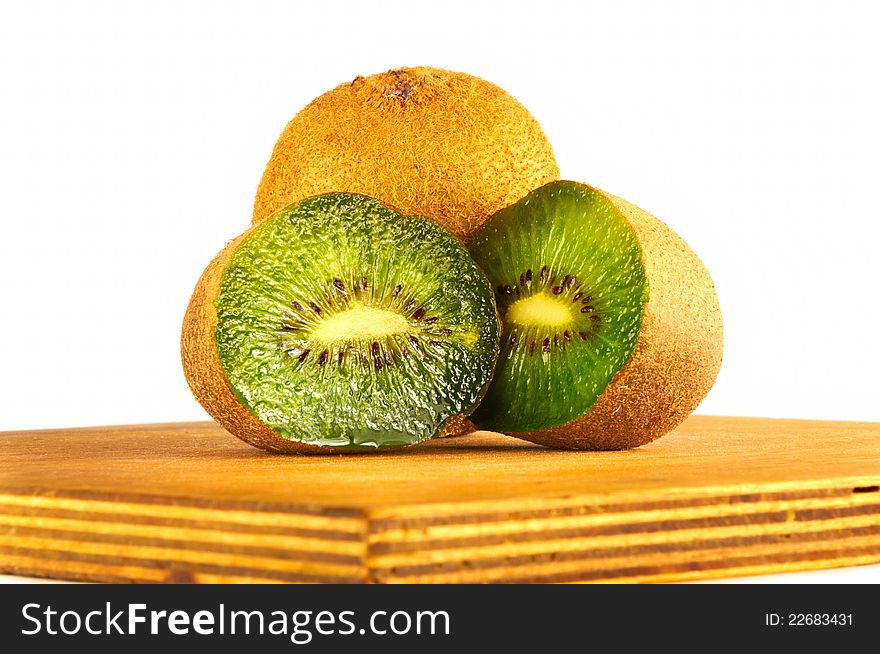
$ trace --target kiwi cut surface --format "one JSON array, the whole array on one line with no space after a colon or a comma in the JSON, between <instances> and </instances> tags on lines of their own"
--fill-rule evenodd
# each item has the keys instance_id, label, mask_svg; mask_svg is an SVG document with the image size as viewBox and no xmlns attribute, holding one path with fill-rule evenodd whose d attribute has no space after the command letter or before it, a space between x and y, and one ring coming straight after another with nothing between
<instances>
[{"instance_id":1,"label":"kiwi cut surface","mask_svg":"<svg viewBox=\"0 0 880 654\"><path fill-rule=\"evenodd\" d=\"M637 341L648 291L638 242L625 219L600 194L579 185L558 183L527 196L524 200L497 213L472 242L472 251L494 285L500 314L504 317L504 330L496 378L474 419L486 419L491 429L519 432L563 424L588 412L612 378L630 357Z\"/></svg>"},{"instance_id":2,"label":"kiwi cut surface","mask_svg":"<svg viewBox=\"0 0 880 654\"><path fill-rule=\"evenodd\" d=\"M722 327L716 292L707 271L691 249L664 224L633 205L584 184L559 180L537 189L518 202L496 213L475 233L469 249L492 283L504 325L498 367L485 399L472 418L478 427L500 431L542 444L569 449L622 449L641 445L671 430L693 411L712 386L721 363Z\"/></svg>"},{"instance_id":3,"label":"kiwi cut surface","mask_svg":"<svg viewBox=\"0 0 880 654\"><path fill-rule=\"evenodd\" d=\"M199 282L185 320L182 347L185 372L196 397L228 430L255 445L281 451L324 448L381 448L413 444L439 434L445 425L472 411L486 390L498 351L499 322L488 281L460 243L442 227L425 218L398 214L372 198L348 193L333 193L300 201L249 230L221 253Z\"/></svg>"},{"instance_id":4,"label":"kiwi cut surface","mask_svg":"<svg viewBox=\"0 0 880 654\"><path fill-rule=\"evenodd\" d=\"M464 241L489 215L521 198L525 193L560 176L551 147L538 122L518 101L496 85L472 75L427 67L395 69L344 83L313 100L289 122L278 139L258 187L252 217L256 223L298 199L333 191L350 191L375 197L403 212L425 216L438 221Z\"/></svg>"}]
</instances>

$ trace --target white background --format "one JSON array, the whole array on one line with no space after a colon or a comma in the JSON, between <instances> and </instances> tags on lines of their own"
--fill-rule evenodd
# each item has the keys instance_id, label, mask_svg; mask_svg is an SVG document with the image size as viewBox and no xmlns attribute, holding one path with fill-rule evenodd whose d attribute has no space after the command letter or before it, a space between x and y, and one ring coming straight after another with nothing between
<instances>
[{"instance_id":1,"label":"white background","mask_svg":"<svg viewBox=\"0 0 880 654\"><path fill-rule=\"evenodd\" d=\"M704 259L717 284L725 320L725 361L717 385L699 410L703 413L880 421L880 302L878 296L880 105L876 3L864 2L468 2L4 2L0 15L0 344L0 430L207 418L188 392L179 363L178 342L181 319L193 285L213 254L248 225L255 186L285 121L316 95L351 78L401 66L428 65L469 72L498 83L524 103L540 121L554 146L564 178L586 181L636 202L674 227Z\"/></svg>"},{"instance_id":2,"label":"white background","mask_svg":"<svg viewBox=\"0 0 880 654\"><path fill-rule=\"evenodd\" d=\"M878 264L880 148L880 41L871 2L603 2L479 3L204 2L6 3L0 23L2 118L0 122L0 291L2 360L0 430L206 418L186 387L179 361L179 327L193 284L214 253L249 224L254 190L277 137L287 120L313 97L354 76L406 65L430 65L469 72L496 82L523 102L542 123L556 151L563 177L592 183L640 204L674 227L702 257L716 281L725 319L725 361L718 381L700 413L880 421Z\"/></svg>"}]
</instances>

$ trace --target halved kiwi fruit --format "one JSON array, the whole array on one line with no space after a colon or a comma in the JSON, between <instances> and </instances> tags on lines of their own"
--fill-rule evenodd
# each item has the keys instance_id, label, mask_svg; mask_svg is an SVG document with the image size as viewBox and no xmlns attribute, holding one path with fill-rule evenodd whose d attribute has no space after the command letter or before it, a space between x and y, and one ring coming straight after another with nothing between
<instances>
[{"instance_id":1,"label":"halved kiwi fruit","mask_svg":"<svg viewBox=\"0 0 880 654\"><path fill-rule=\"evenodd\" d=\"M551 146L538 123L525 107L498 86L472 75L429 67L400 68L343 83L307 104L285 127L276 144L256 192L253 219L256 223L278 210L305 197L333 191L349 191L373 196L401 211L435 219L463 240L492 213L514 202L533 189L560 176Z\"/></svg>"},{"instance_id":2,"label":"halved kiwi fruit","mask_svg":"<svg viewBox=\"0 0 880 654\"><path fill-rule=\"evenodd\" d=\"M676 426L695 409L714 383L722 358L722 321L716 293L708 272L692 250L666 225L630 203L583 184L558 180L535 190L520 201L496 213L475 233L469 249L492 283L503 322L501 352L495 376L482 404L472 417L475 425L551 446L570 449L624 449L648 443Z\"/></svg>"},{"instance_id":3,"label":"halved kiwi fruit","mask_svg":"<svg viewBox=\"0 0 880 654\"><path fill-rule=\"evenodd\" d=\"M499 325L494 300L486 278L461 244L441 226L425 218L398 214L372 198L348 193L333 193L304 200L279 212L230 243L212 262L198 283L184 319L181 354L187 379L199 403L228 431L257 446L276 451L396 447L416 443L435 436L475 408L487 387L498 352Z\"/></svg>"}]
</instances>

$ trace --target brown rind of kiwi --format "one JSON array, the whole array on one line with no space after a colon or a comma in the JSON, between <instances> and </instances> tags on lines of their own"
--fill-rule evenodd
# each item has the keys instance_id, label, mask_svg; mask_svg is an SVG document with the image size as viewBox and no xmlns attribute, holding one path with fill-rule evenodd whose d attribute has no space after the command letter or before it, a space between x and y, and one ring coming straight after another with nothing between
<instances>
[{"instance_id":1,"label":"brown rind of kiwi","mask_svg":"<svg viewBox=\"0 0 880 654\"><path fill-rule=\"evenodd\" d=\"M554 448L574 450L618 450L634 448L650 442L674 429L692 413L712 388L722 363L723 343L722 317L715 287L707 270L694 251L667 225L642 209L618 197L598 191L616 207L629 223L642 248L642 260L649 285L649 295L637 344L630 359L614 376L589 413L557 427L537 431L509 433L510 435Z\"/></svg>"},{"instance_id":2,"label":"brown rind of kiwi","mask_svg":"<svg viewBox=\"0 0 880 654\"><path fill-rule=\"evenodd\" d=\"M256 447L278 453L365 453L371 450L352 450L307 444L288 439L263 424L238 400L229 384L221 363L214 335L218 320L215 301L219 294L223 273L238 247L257 226L253 226L231 242L213 258L197 283L184 316L181 340L181 357L186 380L194 396L214 420L230 433ZM475 429L466 416L462 414L448 418L438 437L467 434ZM383 450L399 449L388 447Z\"/></svg>"},{"instance_id":3,"label":"brown rind of kiwi","mask_svg":"<svg viewBox=\"0 0 880 654\"><path fill-rule=\"evenodd\" d=\"M344 83L313 100L286 125L275 146L256 193L253 221L258 222L291 203L307 197L333 191L353 192L375 197L405 214L428 216L446 227L463 241L493 213L560 175L550 144L537 121L522 104L498 86L472 75L427 67L397 69Z\"/></svg>"},{"instance_id":4,"label":"brown rind of kiwi","mask_svg":"<svg viewBox=\"0 0 880 654\"><path fill-rule=\"evenodd\" d=\"M464 414L459 414L448 419L437 437L440 438L466 435L478 430L477 428L469 418Z\"/></svg>"}]
</instances>

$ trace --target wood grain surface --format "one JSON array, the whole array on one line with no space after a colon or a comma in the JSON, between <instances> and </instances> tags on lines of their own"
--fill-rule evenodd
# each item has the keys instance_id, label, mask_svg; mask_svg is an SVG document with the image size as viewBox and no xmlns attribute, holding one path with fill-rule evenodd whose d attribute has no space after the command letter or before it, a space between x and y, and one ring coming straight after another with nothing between
<instances>
[{"instance_id":1,"label":"wood grain surface","mask_svg":"<svg viewBox=\"0 0 880 654\"><path fill-rule=\"evenodd\" d=\"M78 580L161 582L495 582L668 581L812 569L880 562L880 424L695 416L670 435L637 450L607 453L554 451L486 432L431 442L395 453L282 456L255 450L208 422L1 433L0 438L0 572Z\"/></svg>"}]
</instances>

